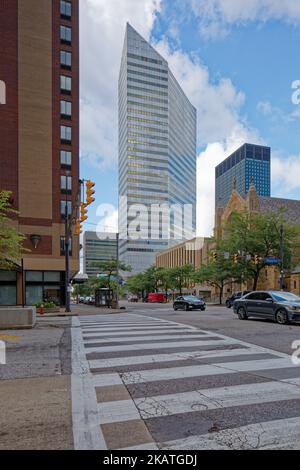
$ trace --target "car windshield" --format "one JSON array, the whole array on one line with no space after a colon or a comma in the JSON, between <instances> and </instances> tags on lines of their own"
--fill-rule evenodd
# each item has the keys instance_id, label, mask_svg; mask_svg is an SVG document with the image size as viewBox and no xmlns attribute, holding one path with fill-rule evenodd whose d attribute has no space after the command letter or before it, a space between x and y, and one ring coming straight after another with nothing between
<instances>
[{"instance_id":1,"label":"car windshield","mask_svg":"<svg viewBox=\"0 0 300 470\"><path fill-rule=\"evenodd\" d=\"M275 300L278 301L285 301L300 302L300 297L292 293L286 292L279 292L281 293L276 292L272 292L272 294Z\"/></svg>"},{"instance_id":2,"label":"car windshield","mask_svg":"<svg viewBox=\"0 0 300 470\"><path fill-rule=\"evenodd\" d=\"M199 298L200 297L194 296L185 296L184 299L189 300L203 300Z\"/></svg>"}]
</instances>

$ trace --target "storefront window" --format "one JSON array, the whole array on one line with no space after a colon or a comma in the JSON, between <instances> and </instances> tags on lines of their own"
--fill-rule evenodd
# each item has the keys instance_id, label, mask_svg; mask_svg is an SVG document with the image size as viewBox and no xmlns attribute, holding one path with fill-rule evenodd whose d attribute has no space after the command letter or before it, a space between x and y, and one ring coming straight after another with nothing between
<instances>
[{"instance_id":1,"label":"storefront window","mask_svg":"<svg viewBox=\"0 0 300 470\"><path fill-rule=\"evenodd\" d=\"M16 305L16 286L4 285L0 285L0 305L5 306L11 306Z\"/></svg>"},{"instance_id":2,"label":"storefront window","mask_svg":"<svg viewBox=\"0 0 300 470\"><path fill-rule=\"evenodd\" d=\"M64 285L62 276L61 272L57 271L26 271L26 305L33 305L41 301L52 301L60 306L63 296Z\"/></svg>"},{"instance_id":3,"label":"storefront window","mask_svg":"<svg viewBox=\"0 0 300 470\"><path fill-rule=\"evenodd\" d=\"M15 271L0 271L0 305L5 306L11 306L16 305L16 277L17 275Z\"/></svg>"},{"instance_id":4,"label":"storefront window","mask_svg":"<svg viewBox=\"0 0 300 470\"><path fill-rule=\"evenodd\" d=\"M27 285L26 288L26 304L30 306L34 305L38 302L43 301L43 286L41 285Z\"/></svg>"}]
</instances>

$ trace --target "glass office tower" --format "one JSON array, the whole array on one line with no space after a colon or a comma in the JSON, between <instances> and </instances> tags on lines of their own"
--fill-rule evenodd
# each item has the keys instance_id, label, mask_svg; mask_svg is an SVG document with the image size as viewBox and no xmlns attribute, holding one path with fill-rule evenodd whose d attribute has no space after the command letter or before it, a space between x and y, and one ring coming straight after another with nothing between
<instances>
[{"instance_id":1,"label":"glass office tower","mask_svg":"<svg viewBox=\"0 0 300 470\"><path fill-rule=\"evenodd\" d=\"M225 208L229 200L234 187L240 194L244 195L248 193L252 181L254 182L258 195L263 196L271 196L271 148L262 146L250 144L246 143L216 167L215 172L216 179L215 200L217 208Z\"/></svg>"},{"instance_id":2,"label":"glass office tower","mask_svg":"<svg viewBox=\"0 0 300 470\"><path fill-rule=\"evenodd\" d=\"M122 57L119 81L119 190L120 204L119 209L120 259L130 265L133 273L142 272L154 263L157 253L184 239L191 239L196 228L196 111L187 98L169 69L168 63L127 23L125 42ZM143 228L139 239L128 236L128 227L135 218L136 210L131 210L133 205L143 205L139 214ZM175 206L169 215L162 211L155 223L150 215L155 205ZM181 216L184 217L184 205L189 205L185 215L185 229L182 234ZM169 219L169 232L167 238L163 228ZM148 207L148 214L144 211L143 207Z\"/></svg>"}]
</instances>

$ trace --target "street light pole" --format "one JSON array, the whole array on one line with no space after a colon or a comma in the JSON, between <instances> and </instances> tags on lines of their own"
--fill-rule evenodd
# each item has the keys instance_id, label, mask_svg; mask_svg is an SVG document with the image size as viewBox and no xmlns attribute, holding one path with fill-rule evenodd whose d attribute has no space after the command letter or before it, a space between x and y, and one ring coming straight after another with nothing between
<instances>
[{"instance_id":1,"label":"street light pole","mask_svg":"<svg viewBox=\"0 0 300 470\"><path fill-rule=\"evenodd\" d=\"M70 304L69 282L69 247L70 243L69 230L69 222L68 205L68 201L66 197L65 216L65 312L67 313L71 313Z\"/></svg>"},{"instance_id":2,"label":"street light pole","mask_svg":"<svg viewBox=\"0 0 300 470\"><path fill-rule=\"evenodd\" d=\"M283 291L284 289L284 229L282 224L280 227L280 256L281 260L280 265L280 290Z\"/></svg>"}]
</instances>

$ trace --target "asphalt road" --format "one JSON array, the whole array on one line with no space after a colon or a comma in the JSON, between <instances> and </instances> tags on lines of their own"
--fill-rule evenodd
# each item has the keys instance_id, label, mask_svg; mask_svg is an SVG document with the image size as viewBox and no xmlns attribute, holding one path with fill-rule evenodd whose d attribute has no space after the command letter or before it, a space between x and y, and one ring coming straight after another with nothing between
<instances>
[{"instance_id":1,"label":"asphalt road","mask_svg":"<svg viewBox=\"0 0 300 470\"><path fill-rule=\"evenodd\" d=\"M131 303L123 302L122 304L129 311L143 315L164 319L190 325L228 336L271 349L288 354L293 352L291 345L296 340L300 341L300 324L280 325L267 320L251 319L244 321L239 320L232 310L225 307L215 306L209 306L205 312L197 311L192 311L188 312L182 311L173 311L171 304L163 304Z\"/></svg>"}]
</instances>

